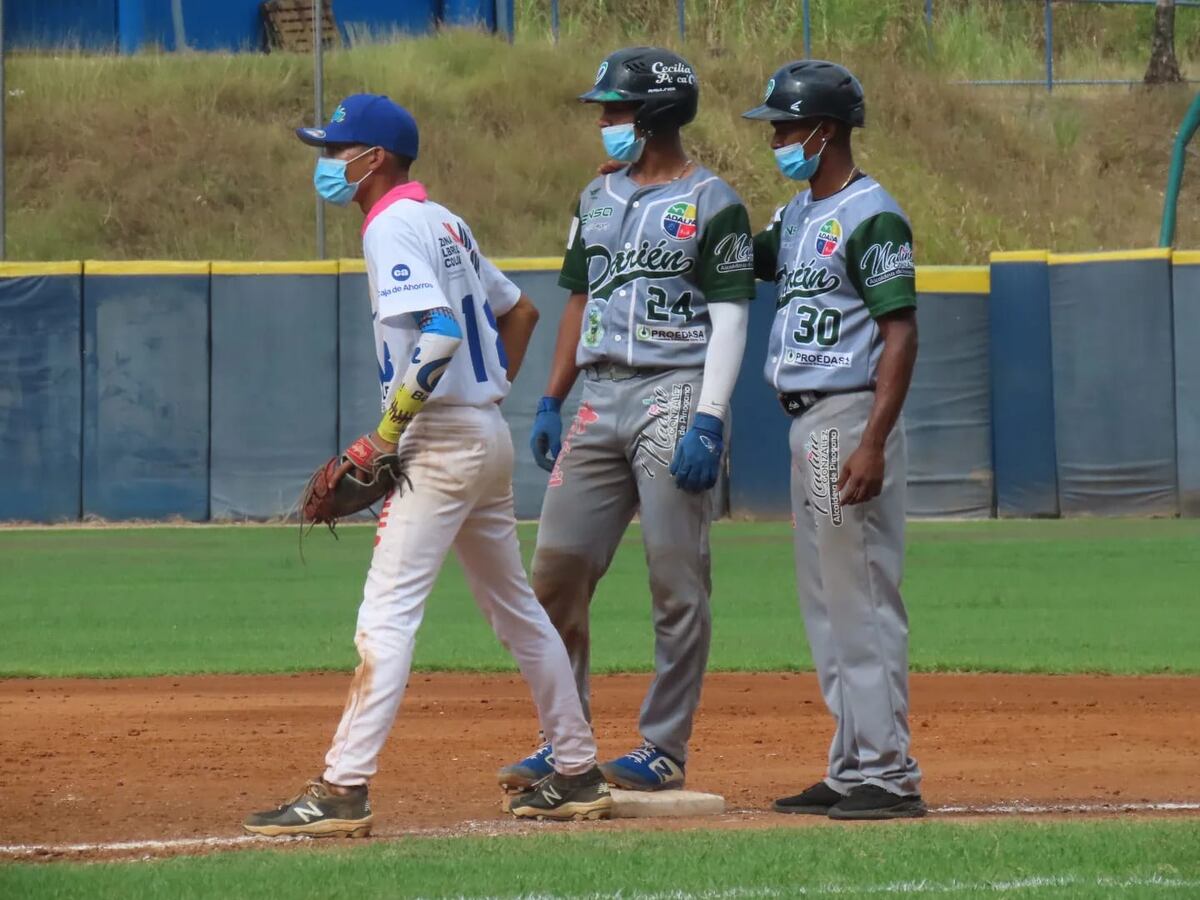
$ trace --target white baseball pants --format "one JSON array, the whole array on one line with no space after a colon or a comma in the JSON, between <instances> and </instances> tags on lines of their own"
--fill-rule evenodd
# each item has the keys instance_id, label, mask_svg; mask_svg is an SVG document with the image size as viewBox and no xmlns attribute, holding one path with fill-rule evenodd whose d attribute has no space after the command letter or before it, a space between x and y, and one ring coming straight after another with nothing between
<instances>
[{"instance_id":1,"label":"white baseball pants","mask_svg":"<svg viewBox=\"0 0 1200 900\"><path fill-rule=\"evenodd\" d=\"M474 598L502 644L511 652L532 691L542 729L555 749L555 767L563 774L581 774L596 764L596 745L584 715L564 644L530 587L520 557L512 495L513 449L509 429L496 405L483 406L429 406L417 416L401 440L400 451L407 464L413 487L391 495L383 506L354 639L360 658L343 715L326 758L325 781L344 786L363 785L376 773L378 757L392 727L409 678L416 636L426 603L447 552L452 545L468 578Z\"/></svg>"}]
</instances>

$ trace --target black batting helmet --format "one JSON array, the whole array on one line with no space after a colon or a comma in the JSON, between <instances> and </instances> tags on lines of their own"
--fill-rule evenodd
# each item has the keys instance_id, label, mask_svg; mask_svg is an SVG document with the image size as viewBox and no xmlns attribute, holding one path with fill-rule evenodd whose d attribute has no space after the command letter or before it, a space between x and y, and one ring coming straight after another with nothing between
<instances>
[{"instance_id":1,"label":"black batting helmet","mask_svg":"<svg viewBox=\"0 0 1200 900\"><path fill-rule=\"evenodd\" d=\"M843 122L853 127L863 127L865 123L865 99L861 84L849 70L839 64L820 60L801 60L786 64L776 71L768 83L763 103L743 114L744 118L771 121L779 121L809 118L829 118Z\"/></svg>"},{"instance_id":2,"label":"black batting helmet","mask_svg":"<svg viewBox=\"0 0 1200 900\"><path fill-rule=\"evenodd\" d=\"M619 50L609 55L600 65L594 87L579 97L582 102L621 102L634 101L642 103L635 117L635 124L646 134L678 129L694 120L697 111L699 90L696 77L690 64L680 56L665 49L649 47L636 47Z\"/></svg>"}]
</instances>

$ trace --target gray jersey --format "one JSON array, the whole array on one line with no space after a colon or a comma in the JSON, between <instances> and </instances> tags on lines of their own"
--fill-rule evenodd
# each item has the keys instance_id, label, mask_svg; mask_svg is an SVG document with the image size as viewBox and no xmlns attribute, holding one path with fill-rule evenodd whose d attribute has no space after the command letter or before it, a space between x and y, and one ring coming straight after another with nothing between
<instances>
[{"instance_id":1,"label":"gray jersey","mask_svg":"<svg viewBox=\"0 0 1200 900\"><path fill-rule=\"evenodd\" d=\"M558 283L572 292L588 294L576 360L581 367L607 361L630 366L654 368L696 367L704 364L711 324L707 308L713 302L749 300L754 294L753 246L746 209L731 187L711 172L699 166L687 176L665 184L642 186L628 177L624 170L594 179L581 194Z\"/></svg>"},{"instance_id":2,"label":"gray jersey","mask_svg":"<svg viewBox=\"0 0 1200 900\"><path fill-rule=\"evenodd\" d=\"M755 270L759 278L777 283L776 309L765 367L766 380L779 392L842 391L873 388L883 342L875 319L891 312L916 305L912 236L908 220L894 199L872 178L864 176L831 197L813 202L810 190L798 195L777 213L770 226L754 238Z\"/></svg>"}]
</instances>

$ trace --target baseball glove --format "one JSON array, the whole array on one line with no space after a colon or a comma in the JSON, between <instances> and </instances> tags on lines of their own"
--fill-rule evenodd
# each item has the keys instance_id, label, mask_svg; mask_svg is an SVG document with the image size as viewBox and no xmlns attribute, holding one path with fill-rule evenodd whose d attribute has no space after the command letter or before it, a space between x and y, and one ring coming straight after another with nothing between
<instances>
[{"instance_id":1,"label":"baseball glove","mask_svg":"<svg viewBox=\"0 0 1200 900\"><path fill-rule=\"evenodd\" d=\"M330 459L316 470L307 483L300 500L301 523L326 524L333 532L338 520L367 508L406 484L411 490L411 482L397 453L379 448L368 434L355 441L343 454Z\"/></svg>"}]
</instances>

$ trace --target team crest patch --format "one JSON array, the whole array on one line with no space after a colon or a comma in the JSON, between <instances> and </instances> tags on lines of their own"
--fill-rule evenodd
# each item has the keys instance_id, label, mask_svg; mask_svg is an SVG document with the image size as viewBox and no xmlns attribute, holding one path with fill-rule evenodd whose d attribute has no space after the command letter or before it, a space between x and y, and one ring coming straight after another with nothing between
<instances>
[{"instance_id":1,"label":"team crest patch","mask_svg":"<svg viewBox=\"0 0 1200 900\"><path fill-rule=\"evenodd\" d=\"M347 114L344 106L339 105L332 114L331 119L331 123L340 123L344 121Z\"/></svg>"},{"instance_id":2,"label":"team crest patch","mask_svg":"<svg viewBox=\"0 0 1200 900\"><path fill-rule=\"evenodd\" d=\"M816 238L816 250L819 256L826 258L833 256L840 244L843 232L839 220L832 218L827 220L820 226Z\"/></svg>"},{"instance_id":3,"label":"team crest patch","mask_svg":"<svg viewBox=\"0 0 1200 900\"><path fill-rule=\"evenodd\" d=\"M687 202L681 202L672 205L665 211L662 223L663 229L669 237L680 241L692 238L697 233L697 210L694 204Z\"/></svg>"},{"instance_id":4,"label":"team crest patch","mask_svg":"<svg viewBox=\"0 0 1200 900\"><path fill-rule=\"evenodd\" d=\"M764 102L768 100L773 92L775 88L776 84L776 80L772 78L768 81L764 97Z\"/></svg>"},{"instance_id":5,"label":"team crest patch","mask_svg":"<svg viewBox=\"0 0 1200 900\"><path fill-rule=\"evenodd\" d=\"M597 84L602 80L608 69L608 61L604 60L601 64L597 72L594 83Z\"/></svg>"}]
</instances>

